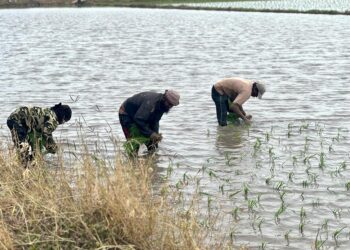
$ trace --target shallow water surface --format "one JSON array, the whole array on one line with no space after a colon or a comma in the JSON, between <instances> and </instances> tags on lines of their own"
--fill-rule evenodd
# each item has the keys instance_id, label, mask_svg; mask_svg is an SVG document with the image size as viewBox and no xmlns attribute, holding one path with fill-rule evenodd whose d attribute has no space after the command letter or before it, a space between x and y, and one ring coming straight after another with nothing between
<instances>
[{"instance_id":1,"label":"shallow water surface","mask_svg":"<svg viewBox=\"0 0 350 250\"><path fill-rule=\"evenodd\" d=\"M207 198L212 200L213 211L220 211L224 216L219 234L227 236L231 233L236 244L252 248L281 249L309 249L314 247L316 240L328 248L349 249L350 226L349 194L350 184L349 160L350 96L350 41L349 16L255 13L132 9L122 8L0 10L0 97L2 108L0 115L0 135L5 144L9 134L6 125L6 118L18 105L31 105L50 106L58 102L69 103L73 109L73 120L56 130L54 136L61 141L66 152L74 151L74 143L79 144L79 127L90 145L104 145L103 151L110 157L116 150L110 142L110 136L124 140L118 120L118 108L126 98L140 91L153 90L161 92L172 87L181 93L181 104L162 118L160 127L164 138L157 155L157 170L162 176L170 166L173 170L171 180L174 184L182 180L199 181L205 212ZM252 98L244 105L247 112L253 115L253 123L251 127L233 125L223 128L217 126L215 108L210 96L211 87L219 78L237 76L264 81L269 87L262 101ZM183 184L181 188L186 195L194 189Z\"/></svg>"}]
</instances>

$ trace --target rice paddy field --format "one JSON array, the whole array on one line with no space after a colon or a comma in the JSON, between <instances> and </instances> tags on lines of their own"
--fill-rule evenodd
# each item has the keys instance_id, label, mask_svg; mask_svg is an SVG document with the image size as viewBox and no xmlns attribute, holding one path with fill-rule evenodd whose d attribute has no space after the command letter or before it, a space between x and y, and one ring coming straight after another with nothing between
<instances>
[{"instance_id":1,"label":"rice paddy field","mask_svg":"<svg viewBox=\"0 0 350 250\"><path fill-rule=\"evenodd\" d=\"M331 11L343 13L350 11L350 0L287 0L263 0L259 1L231 1L220 2L186 3L176 4L181 5L195 7L220 8L226 9L229 8L245 9L264 10L272 10L270 11L279 10L292 11L292 10L301 12L310 11Z\"/></svg>"},{"instance_id":2,"label":"rice paddy field","mask_svg":"<svg viewBox=\"0 0 350 250\"><path fill-rule=\"evenodd\" d=\"M15 108L21 105L51 106L59 102L71 105L74 118L53 132L64 154L45 156L46 167L54 172L63 158L67 172L86 158L84 147L89 149L88 165L93 181L96 173L90 166L115 165L115 156L124 157L122 144L125 140L118 119L118 108L126 98L140 91L153 90L159 92L172 88L181 92L180 104L162 118L159 128L164 138L156 154L149 158L151 166L146 166L154 174L151 185L154 198L170 191L176 195L171 204L181 218L195 216L200 227L209 231L198 240L210 249L236 249L240 247L250 249L350 249L350 158L349 149L350 111L349 63L350 57L350 40L349 17L345 15L310 15L269 13L117 8L42 8L0 10L0 78L2 111L0 115L0 136L3 152L9 152L10 134L6 126L6 119ZM267 84L267 91L262 100L251 98L244 105L245 110L254 117L251 127L233 123L224 128L217 125L215 107L210 95L211 86L220 78L235 76L261 80ZM183 249L197 249L190 239ZM151 208L153 203L144 203L141 196L136 195L137 200ZM148 237L140 246L149 246ZM113 206L107 196L102 200ZM188 226L183 237L188 236ZM124 212L124 219L131 219Z\"/></svg>"}]
</instances>

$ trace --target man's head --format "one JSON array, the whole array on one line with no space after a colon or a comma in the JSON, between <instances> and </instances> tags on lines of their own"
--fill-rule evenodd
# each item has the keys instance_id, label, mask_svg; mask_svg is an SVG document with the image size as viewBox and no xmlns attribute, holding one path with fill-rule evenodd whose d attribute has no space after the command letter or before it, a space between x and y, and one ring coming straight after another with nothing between
<instances>
[{"instance_id":1,"label":"man's head","mask_svg":"<svg viewBox=\"0 0 350 250\"><path fill-rule=\"evenodd\" d=\"M50 108L55 112L55 113L57 117L59 124L62 124L70 120L72 115L72 111L70 107L67 105L63 105L60 103Z\"/></svg>"},{"instance_id":2,"label":"man's head","mask_svg":"<svg viewBox=\"0 0 350 250\"><path fill-rule=\"evenodd\" d=\"M263 94L265 93L266 89L265 85L259 82L254 82L253 85L252 89L252 93L251 96L255 97L259 97L257 98L262 99Z\"/></svg>"},{"instance_id":3,"label":"man's head","mask_svg":"<svg viewBox=\"0 0 350 250\"><path fill-rule=\"evenodd\" d=\"M163 97L163 103L166 114L173 106L175 106L179 105L179 101L180 97L179 93L173 90L166 90Z\"/></svg>"}]
</instances>

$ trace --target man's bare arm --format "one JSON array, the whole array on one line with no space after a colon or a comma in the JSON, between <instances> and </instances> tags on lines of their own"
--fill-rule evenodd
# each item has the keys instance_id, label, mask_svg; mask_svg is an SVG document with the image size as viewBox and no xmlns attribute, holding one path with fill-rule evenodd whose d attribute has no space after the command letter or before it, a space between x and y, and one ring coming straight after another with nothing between
<instances>
[{"instance_id":1,"label":"man's bare arm","mask_svg":"<svg viewBox=\"0 0 350 250\"><path fill-rule=\"evenodd\" d=\"M239 117L243 119L245 123L249 124L251 123L250 119L246 116L245 110L244 112L242 105L240 105L237 103L234 102L230 105L229 110L232 112L236 113Z\"/></svg>"}]
</instances>

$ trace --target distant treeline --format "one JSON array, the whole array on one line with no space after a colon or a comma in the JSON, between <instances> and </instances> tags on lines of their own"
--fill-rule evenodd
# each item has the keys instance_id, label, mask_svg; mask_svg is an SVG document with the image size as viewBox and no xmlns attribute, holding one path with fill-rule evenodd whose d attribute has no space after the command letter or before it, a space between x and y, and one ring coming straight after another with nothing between
<instances>
[{"instance_id":1,"label":"distant treeline","mask_svg":"<svg viewBox=\"0 0 350 250\"><path fill-rule=\"evenodd\" d=\"M16 8L39 7L66 7L70 6L87 7L126 7L149 8L179 9L201 10L224 11L260 12L289 13L319 14L338 15L350 15L350 11L343 12L322 10L309 10L305 11L295 10L278 10L265 9L243 8L234 8L228 7L224 8L216 7L197 7L185 5L189 3L208 2L233 2L234 0L228 1L230 0L193 0L189 1L179 0L0 0L0 8ZM239 1L252 1L250 0L236 0ZM175 6L171 5L173 4L178 4Z\"/></svg>"}]
</instances>

